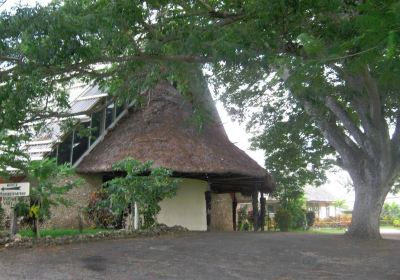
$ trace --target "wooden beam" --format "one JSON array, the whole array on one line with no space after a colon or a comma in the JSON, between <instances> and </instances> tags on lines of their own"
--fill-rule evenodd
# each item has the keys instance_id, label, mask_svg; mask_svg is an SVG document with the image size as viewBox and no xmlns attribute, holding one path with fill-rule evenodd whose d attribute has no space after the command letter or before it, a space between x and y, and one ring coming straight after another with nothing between
<instances>
[{"instance_id":1,"label":"wooden beam","mask_svg":"<svg viewBox=\"0 0 400 280\"><path fill-rule=\"evenodd\" d=\"M258 232L259 224L259 219L258 214L259 216L258 207L258 192L256 191L254 191L252 195L252 199L253 217L253 224L255 233L257 230Z\"/></svg>"}]
</instances>

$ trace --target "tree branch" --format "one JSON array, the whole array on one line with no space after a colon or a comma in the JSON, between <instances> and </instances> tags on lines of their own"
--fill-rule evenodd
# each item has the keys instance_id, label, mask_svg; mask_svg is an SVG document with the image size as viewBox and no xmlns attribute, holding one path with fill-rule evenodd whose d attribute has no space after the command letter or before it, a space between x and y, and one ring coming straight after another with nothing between
<instances>
[{"instance_id":1,"label":"tree branch","mask_svg":"<svg viewBox=\"0 0 400 280\"><path fill-rule=\"evenodd\" d=\"M335 121L328 121L325 116L318 111L309 101L303 101L304 107L306 111L317 124L320 130L324 136L340 155L344 159L343 164L356 164L358 159L360 158L360 150L354 142L346 135L341 130L336 124Z\"/></svg>"},{"instance_id":2,"label":"tree branch","mask_svg":"<svg viewBox=\"0 0 400 280\"><path fill-rule=\"evenodd\" d=\"M376 82L371 75L370 70L369 72L368 66L365 66L362 72L362 76L364 81L364 85L367 91L370 98L369 99L370 109L371 119L376 127L378 127L382 125L383 114L382 113L381 103L380 96Z\"/></svg>"},{"instance_id":3,"label":"tree branch","mask_svg":"<svg viewBox=\"0 0 400 280\"><path fill-rule=\"evenodd\" d=\"M363 133L351 118L344 108L331 96L327 96L325 99L325 104L335 115L341 122L358 144L359 146L363 146L365 138Z\"/></svg>"}]
</instances>

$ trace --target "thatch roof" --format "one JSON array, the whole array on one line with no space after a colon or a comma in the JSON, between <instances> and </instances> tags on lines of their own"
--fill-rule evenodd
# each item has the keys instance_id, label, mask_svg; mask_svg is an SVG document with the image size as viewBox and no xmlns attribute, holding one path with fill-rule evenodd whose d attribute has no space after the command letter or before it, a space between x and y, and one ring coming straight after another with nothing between
<instances>
[{"instance_id":1,"label":"thatch roof","mask_svg":"<svg viewBox=\"0 0 400 280\"><path fill-rule=\"evenodd\" d=\"M216 191L234 191L249 192L256 189L268 192L274 188L274 184L267 172L245 153L229 141L221 123L207 122L201 132L192 124L193 110L192 105L170 84L163 82L145 95L147 99L142 107L131 109L104 138L82 161L77 167L77 171L83 173L99 173L112 172L112 165L128 156L141 161L153 160L155 166L161 166L173 170L176 175L188 177L207 179Z\"/></svg>"}]
</instances>

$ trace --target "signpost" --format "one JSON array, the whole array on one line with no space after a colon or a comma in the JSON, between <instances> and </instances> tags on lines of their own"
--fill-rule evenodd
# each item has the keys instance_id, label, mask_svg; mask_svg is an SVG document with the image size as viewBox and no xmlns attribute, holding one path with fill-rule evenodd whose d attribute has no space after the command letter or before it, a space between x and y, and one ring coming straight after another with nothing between
<instances>
[{"instance_id":1,"label":"signpost","mask_svg":"<svg viewBox=\"0 0 400 280\"><path fill-rule=\"evenodd\" d=\"M0 184L0 196L3 205L11 207L11 215L10 232L11 236L15 235L17 228L17 217L15 211L15 206L19 201L19 197L28 197L30 190L30 186L29 182L23 182L19 183L10 183Z\"/></svg>"},{"instance_id":2,"label":"signpost","mask_svg":"<svg viewBox=\"0 0 400 280\"><path fill-rule=\"evenodd\" d=\"M20 197L29 196L30 185L27 181L22 183L12 183L0 184L0 197Z\"/></svg>"}]
</instances>

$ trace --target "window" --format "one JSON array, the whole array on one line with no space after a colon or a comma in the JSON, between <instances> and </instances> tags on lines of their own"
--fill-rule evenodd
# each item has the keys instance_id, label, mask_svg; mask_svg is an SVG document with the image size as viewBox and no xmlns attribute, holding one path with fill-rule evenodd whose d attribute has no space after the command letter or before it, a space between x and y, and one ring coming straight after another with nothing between
<instances>
[{"instance_id":1,"label":"window","mask_svg":"<svg viewBox=\"0 0 400 280\"><path fill-rule=\"evenodd\" d=\"M90 144L93 144L95 141L99 136L102 130L102 116L103 111L99 111L94 113L93 112L91 119L91 131Z\"/></svg>"},{"instance_id":2,"label":"window","mask_svg":"<svg viewBox=\"0 0 400 280\"><path fill-rule=\"evenodd\" d=\"M57 159L57 153L58 145L55 145L52 150L48 155L48 158L53 158Z\"/></svg>"},{"instance_id":3,"label":"window","mask_svg":"<svg viewBox=\"0 0 400 280\"><path fill-rule=\"evenodd\" d=\"M124 104L120 104L119 106L117 103L116 108L116 117L117 117L123 112L125 108Z\"/></svg>"},{"instance_id":4,"label":"window","mask_svg":"<svg viewBox=\"0 0 400 280\"><path fill-rule=\"evenodd\" d=\"M267 205L268 208L267 209L268 212L271 213L275 213L275 209L273 205Z\"/></svg>"},{"instance_id":5,"label":"window","mask_svg":"<svg viewBox=\"0 0 400 280\"><path fill-rule=\"evenodd\" d=\"M85 129L89 128L90 122L86 122L81 124L81 129L76 129L73 134L74 136L73 151L72 160L72 164L74 164L85 152L88 149L89 145L89 138L86 134L87 131Z\"/></svg>"},{"instance_id":6,"label":"window","mask_svg":"<svg viewBox=\"0 0 400 280\"><path fill-rule=\"evenodd\" d=\"M106 115L105 124L105 128L107 128L113 123L114 119L114 103L109 104L106 108Z\"/></svg>"},{"instance_id":7,"label":"window","mask_svg":"<svg viewBox=\"0 0 400 280\"><path fill-rule=\"evenodd\" d=\"M57 163L60 164L69 163L71 162L71 158L72 140L73 135L71 132L64 140L63 142L59 144L58 149L58 156Z\"/></svg>"}]
</instances>

